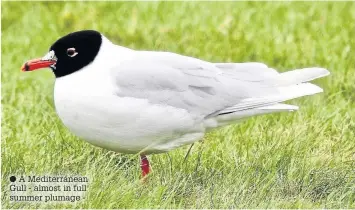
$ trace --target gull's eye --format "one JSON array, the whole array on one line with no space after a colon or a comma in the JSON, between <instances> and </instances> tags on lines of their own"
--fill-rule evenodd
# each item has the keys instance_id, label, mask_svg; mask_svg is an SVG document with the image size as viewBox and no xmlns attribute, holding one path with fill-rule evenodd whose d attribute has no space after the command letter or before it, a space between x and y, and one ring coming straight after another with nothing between
<instances>
[{"instance_id":1,"label":"gull's eye","mask_svg":"<svg viewBox=\"0 0 355 210\"><path fill-rule=\"evenodd\" d=\"M75 48L68 48L67 50L67 54L69 57L73 57L77 55L79 53L77 52L76 52Z\"/></svg>"}]
</instances>

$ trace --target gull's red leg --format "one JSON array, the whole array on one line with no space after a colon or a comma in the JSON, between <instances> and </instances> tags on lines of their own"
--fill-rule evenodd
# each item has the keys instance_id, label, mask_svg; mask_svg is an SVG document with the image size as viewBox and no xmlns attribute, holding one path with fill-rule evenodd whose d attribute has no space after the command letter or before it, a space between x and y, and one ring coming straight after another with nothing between
<instances>
[{"instance_id":1,"label":"gull's red leg","mask_svg":"<svg viewBox=\"0 0 355 210\"><path fill-rule=\"evenodd\" d=\"M141 166L143 179L150 171L150 169L149 162L146 156L144 155L140 155L141 160L141 164L140 164Z\"/></svg>"}]
</instances>

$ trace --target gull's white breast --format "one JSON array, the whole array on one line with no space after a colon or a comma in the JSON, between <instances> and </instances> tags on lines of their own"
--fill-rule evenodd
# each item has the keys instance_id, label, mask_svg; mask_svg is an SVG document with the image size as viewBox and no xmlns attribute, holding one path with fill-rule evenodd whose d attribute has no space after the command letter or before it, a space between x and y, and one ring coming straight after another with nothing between
<instances>
[{"instance_id":1,"label":"gull's white breast","mask_svg":"<svg viewBox=\"0 0 355 210\"><path fill-rule=\"evenodd\" d=\"M114 94L115 88L109 74L99 74L89 69L83 69L70 75L56 79L54 91L54 100L57 113L64 124L68 129L91 144L111 150L126 153L136 153L142 151L147 154L152 153L164 152L186 144L189 144L200 139L204 134L204 128L201 121L198 117L192 115L183 109L175 108L171 106L155 105L150 103L145 99L139 99L128 97L120 97Z\"/></svg>"}]
</instances>

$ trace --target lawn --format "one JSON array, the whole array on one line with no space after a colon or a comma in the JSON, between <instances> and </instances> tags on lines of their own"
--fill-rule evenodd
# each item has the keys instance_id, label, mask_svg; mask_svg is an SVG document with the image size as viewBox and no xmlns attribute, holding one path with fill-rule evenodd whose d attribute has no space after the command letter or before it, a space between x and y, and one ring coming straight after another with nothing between
<instances>
[{"instance_id":1,"label":"lawn","mask_svg":"<svg viewBox=\"0 0 355 210\"><path fill-rule=\"evenodd\" d=\"M355 208L355 18L355 2L145 2L2 2L1 72L2 82L2 139L1 144L2 208L239 208ZM53 103L53 91L54 77L50 70L27 73L19 72L24 61L44 55L56 39L70 32L82 29L94 29L100 31L115 43L137 49L170 51L216 62L244 62L253 61L262 62L281 71L310 66L320 66L330 70L332 75L314 82L324 88L324 93L291 101L300 107L300 111L255 117L243 123L222 128L207 134L201 142L195 143L187 157L189 146L183 147L166 154L149 156L153 169L146 183L141 183L138 155L122 155L93 146L77 138L66 129L56 115ZM89 189L84 201L71 204L53 204L8 203L10 175L31 175L56 174L83 175L90 177Z\"/></svg>"}]
</instances>

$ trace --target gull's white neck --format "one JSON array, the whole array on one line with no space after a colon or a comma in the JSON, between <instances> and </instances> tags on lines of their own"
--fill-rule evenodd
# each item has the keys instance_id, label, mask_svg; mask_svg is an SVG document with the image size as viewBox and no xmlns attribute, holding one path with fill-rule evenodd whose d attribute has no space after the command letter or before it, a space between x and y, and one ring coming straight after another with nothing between
<instances>
[{"instance_id":1,"label":"gull's white neck","mask_svg":"<svg viewBox=\"0 0 355 210\"><path fill-rule=\"evenodd\" d=\"M104 36L102 34L102 43L99 51L93 63L91 64L105 66L117 65L131 56L134 51L128 48L120 46L114 44L108 39Z\"/></svg>"}]
</instances>

